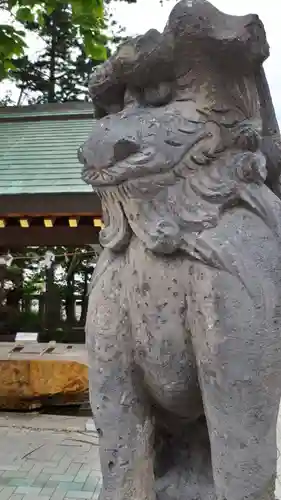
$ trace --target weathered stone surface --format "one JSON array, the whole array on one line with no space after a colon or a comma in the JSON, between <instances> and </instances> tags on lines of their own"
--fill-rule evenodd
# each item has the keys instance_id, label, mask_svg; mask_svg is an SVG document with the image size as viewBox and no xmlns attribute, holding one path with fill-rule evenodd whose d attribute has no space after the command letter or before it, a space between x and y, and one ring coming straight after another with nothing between
<instances>
[{"instance_id":1,"label":"weathered stone surface","mask_svg":"<svg viewBox=\"0 0 281 500\"><path fill-rule=\"evenodd\" d=\"M36 348L30 348L29 354L23 354L23 359L3 359L3 352L6 348L2 347L0 351L0 409L33 409L41 406L48 398L50 403L52 398L56 398L57 402L64 403L79 402L88 391L88 368L85 359L74 361L67 359L53 356L53 359L45 359L31 352ZM13 354L14 357L20 358L20 354Z\"/></svg>"},{"instance_id":2,"label":"weathered stone surface","mask_svg":"<svg viewBox=\"0 0 281 500\"><path fill-rule=\"evenodd\" d=\"M262 65L269 52L263 25L257 16L231 16L221 13L205 0L182 0L174 7L163 34L153 30L122 45L111 59L97 69L91 80L90 91L97 113L91 137L79 150L80 161L84 164L82 176L102 197L105 223L100 239L104 248L92 280L86 329L88 346L92 408L100 440L100 453L103 482L102 499L107 500L178 500L195 499L244 500L273 499L276 470L276 423L281 390L281 262L280 135Z\"/></svg>"}]
</instances>

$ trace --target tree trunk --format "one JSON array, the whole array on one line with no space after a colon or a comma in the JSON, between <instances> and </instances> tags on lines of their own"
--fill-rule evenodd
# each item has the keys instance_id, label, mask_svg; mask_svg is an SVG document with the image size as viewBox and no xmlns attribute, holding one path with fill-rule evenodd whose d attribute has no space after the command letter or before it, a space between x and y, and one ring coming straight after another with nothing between
<instances>
[{"instance_id":1,"label":"tree trunk","mask_svg":"<svg viewBox=\"0 0 281 500\"><path fill-rule=\"evenodd\" d=\"M52 103L56 101L55 96L55 88L56 80L55 76L56 60L56 32L55 11L52 16L51 23L51 33L52 33L51 37L50 58L50 67L49 80L48 101L50 103Z\"/></svg>"},{"instance_id":2,"label":"tree trunk","mask_svg":"<svg viewBox=\"0 0 281 500\"><path fill-rule=\"evenodd\" d=\"M61 320L60 307L60 302L57 291L57 288L54 282L55 265L53 262L49 269L46 269L46 289L45 300L46 298L45 307L45 328L51 331L55 331L60 325Z\"/></svg>"},{"instance_id":3,"label":"tree trunk","mask_svg":"<svg viewBox=\"0 0 281 500\"><path fill-rule=\"evenodd\" d=\"M74 279L73 275L67 278L67 284L65 301L66 319L66 324L67 322L68 327L72 327L76 324L75 309L74 285Z\"/></svg>"}]
</instances>

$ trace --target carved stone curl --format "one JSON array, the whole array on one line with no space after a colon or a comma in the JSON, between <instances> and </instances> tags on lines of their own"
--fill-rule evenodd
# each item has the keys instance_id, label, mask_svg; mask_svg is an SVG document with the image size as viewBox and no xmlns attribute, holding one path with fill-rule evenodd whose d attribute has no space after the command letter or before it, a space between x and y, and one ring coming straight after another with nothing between
<instances>
[{"instance_id":1,"label":"carved stone curl","mask_svg":"<svg viewBox=\"0 0 281 500\"><path fill-rule=\"evenodd\" d=\"M96 70L91 79L90 90L96 112L92 135L79 150L79 159L84 164L82 176L101 195L106 225L99 236L104 249L96 268L91 285L86 331L90 361L90 377L93 413L100 437L100 455L103 478L102 500L175 500L198 499L243 500L273 499L276 470L276 422L281 389L281 271L280 142L279 131L262 65L269 53L263 26L257 15L231 16L221 13L206 0L182 0L174 7L163 33L152 30L123 44L114 56Z\"/></svg>"}]
</instances>

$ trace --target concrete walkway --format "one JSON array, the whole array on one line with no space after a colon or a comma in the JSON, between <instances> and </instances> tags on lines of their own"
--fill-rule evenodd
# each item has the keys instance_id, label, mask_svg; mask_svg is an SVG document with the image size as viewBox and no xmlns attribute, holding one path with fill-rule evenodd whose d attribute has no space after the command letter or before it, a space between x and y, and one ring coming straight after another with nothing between
<instances>
[{"instance_id":1,"label":"concrete walkway","mask_svg":"<svg viewBox=\"0 0 281 500\"><path fill-rule=\"evenodd\" d=\"M101 481L99 467L97 440L96 434L85 430L87 419L79 417L38 416L33 417L18 415L11 415L7 418L0 416L0 500L96 500L99 494Z\"/></svg>"},{"instance_id":2,"label":"concrete walkway","mask_svg":"<svg viewBox=\"0 0 281 500\"><path fill-rule=\"evenodd\" d=\"M47 416L38 415L6 414L0 413L0 500L98 500L101 482L98 453L98 438L92 427L92 422L87 417ZM276 483L276 499L281 500L281 457L278 462L278 475ZM278 427L278 447L281 452L281 418Z\"/></svg>"}]
</instances>

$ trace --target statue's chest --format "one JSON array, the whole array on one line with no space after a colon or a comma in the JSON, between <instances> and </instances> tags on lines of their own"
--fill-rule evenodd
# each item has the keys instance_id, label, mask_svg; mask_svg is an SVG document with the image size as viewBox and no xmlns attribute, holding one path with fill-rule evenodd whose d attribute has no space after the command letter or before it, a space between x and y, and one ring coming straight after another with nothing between
<instances>
[{"instance_id":1,"label":"statue's chest","mask_svg":"<svg viewBox=\"0 0 281 500\"><path fill-rule=\"evenodd\" d=\"M182 281L182 272L188 277L189 262L186 256L176 258L175 256L168 257L162 256L157 256L146 250L144 245L137 239L133 239L130 244L127 255L127 263L124 273L125 294L129 303L129 310L137 339L140 329L140 325L143 325L142 332L146 329L145 341L149 344L154 335L159 343L160 338L164 341L165 337L169 338L170 325L174 323L174 330L178 329L185 330L186 304L187 280Z\"/></svg>"},{"instance_id":2,"label":"statue's chest","mask_svg":"<svg viewBox=\"0 0 281 500\"><path fill-rule=\"evenodd\" d=\"M145 384L149 386L151 395L164 407L184 417L193 418L201 412L201 400L199 394L196 364L190 332L186 321L188 284L191 265L187 258L170 258L156 257L146 251L140 243L135 245L133 241L128 253L127 275L124 281L126 288L132 332L132 339L135 361L142 369ZM190 412L191 400L194 411Z\"/></svg>"}]
</instances>

